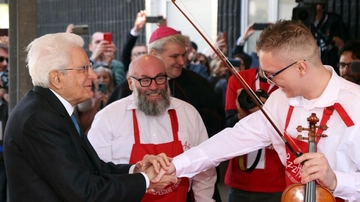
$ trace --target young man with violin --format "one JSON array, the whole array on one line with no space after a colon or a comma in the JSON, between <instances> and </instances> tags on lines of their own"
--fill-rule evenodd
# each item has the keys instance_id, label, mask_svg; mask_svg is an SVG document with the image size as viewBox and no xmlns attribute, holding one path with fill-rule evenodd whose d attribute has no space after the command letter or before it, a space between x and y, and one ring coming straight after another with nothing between
<instances>
[{"instance_id":1,"label":"young man with violin","mask_svg":"<svg viewBox=\"0 0 360 202\"><path fill-rule=\"evenodd\" d=\"M345 201L354 202L360 200L360 193L359 189L360 181L360 124L355 124L360 118L360 86L350 82L338 76L331 66L323 65L320 58L319 50L308 28L300 22L281 20L263 31L256 43L261 67L268 82L273 83L280 88L271 94L262 108L242 119L232 128L226 128L198 146L194 147L175 157L169 167L167 173L175 173L177 177L191 177L197 173L217 165L221 162L256 150L272 144L277 152L281 161L285 166L285 179L288 186L298 183L304 185L314 181L324 190L338 201ZM316 151L308 153L308 141L296 137L308 137L309 131L303 130L309 127L308 119L312 114L318 116L319 122L310 126L312 130L316 129L317 136L311 144L315 143ZM314 190L305 191L303 186L304 194L300 199L313 194ZM157 178L158 180L165 171L161 171ZM322 197L325 195L320 193L318 197Z\"/></svg>"}]
</instances>

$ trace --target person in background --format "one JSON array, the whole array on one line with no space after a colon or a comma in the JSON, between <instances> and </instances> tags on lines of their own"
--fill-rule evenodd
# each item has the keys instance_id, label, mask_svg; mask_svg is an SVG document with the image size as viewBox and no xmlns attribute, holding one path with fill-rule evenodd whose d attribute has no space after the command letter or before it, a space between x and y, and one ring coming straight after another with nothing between
<instances>
[{"instance_id":1,"label":"person in background","mask_svg":"<svg viewBox=\"0 0 360 202\"><path fill-rule=\"evenodd\" d=\"M174 176L166 176L163 182L154 184L151 180L159 170L159 164L164 168L169 161L161 155L156 156L148 155L140 162L135 165L106 163L101 161L81 129L73 112L74 105L93 97L92 82L96 79L96 75L92 69L87 54L83 48L84 42L80 36L69 33L57 33L42 36L32 41L27 48L27 64L34 88L28 92L17 104L10 114L5 131L4 148L5 165L7 171L9 194L9 201L122 201L140 201L147 190L152 192L178 180Z\"/></svg>"},{"instance_id":2,"label":"person in background","mask_svg":"<svg viewBox=\"0 0 360 202\"><path fill-rule=\"evenodd\" d=\"M80 103L76 107L76 113L79 120L80 125L83 129L85 134L87 134L91 126L91 124L97 112L101 110L105 105L109 96L110 96L114 88L113 83L111 70L105 67L99 67L94 70L98 78L94 80L93 85L94 96L92 98Z\"/></svg>"},{"instance_id":3,"label":"person in background","mask_svg":"<svg viewBox=\"0 0 360 202\"><path fill-rule=\"evenodd\" d=\"M208 138L205 126L199 114L193 106L181 100L171 97L170 94L164 63L161 59L153 55L146 54L139 57L131 62L127 78L132 94L113 103L107 106L97 114L89 132L88 138L101 159L106 162L121 163L135 163L140 160L145 154L164 153L168 156L174 156L190 148L199 144ZM143 202L148 201L165 202L172 201L185 202L190 186L193 189L195 201L200 202L208 202L215 201L212 199L216 177L216 173L214 168L208 170L193 177L190 184L189 178L183 178L179 179L178 183L165 188L153 194L148 194L143 198Z\"/></svg>"},{"instance_id":4,"label":"person in background","mask_svg":"<svg viewBox=\"0 0 360 202\"><path fill-rule=\"evenodd\" d=\"M210 63L208 58L202 53L195 53L195 54L192 61L191 62L191 63L199 65L200 64L205 66L206 68L207 75L210 76L211 72Z\"/></svg>"},{"instance_id":5,"label":"person in background","mask_svg":"<svg viewBox=\"0 0 360 202\"><path fill-rule=\"evenodd\" d=\"M88 45L89 50L91 53L90 60L94 69L100 66L106 67L110 69L112 69L111 70L113 74L113 80L114 86L115 86L125 80L126 80L126 73L125 68L123 63L115 59L114 58L116 50L114 43L109 43L108 41L104 40L104 33L102 32L95 32L90 38L90 42Z\"/></svg>"},{"instance_id":6,"label":"person in background","mask_svg":"<svg viewBox=\"0 0 360 202\"><path fill-rule=\"evenodd\" d=\"M149 54L160 57L165 62L165 70L169 80L169 88L172 96L189 103L195 107L201 116L207 130L209 137L221 130L224 126L224 111L219 102L213 90L210 86L207 80L202 77L198 74L183 67L187 64L185 45L186 47L186 39L179 32L172 28L164 26L159 26L152 34L149 41ZM131 90L129 88L128 82L124 82L117 86L108 101L107 105L117 100L132 94ZM214 197L217 201L220 201L218 192L216 189Z\"/></svg>"},{"instance_id":7,"label":"person in background","mask_svg":"<svg viewBox=\"0 0 360 202\"><path fill-rule=\"evenodd\" d=\"M360 86L339 77L331 66L323 65L321 61L318 47L308 28L301 22L286 20L280 20L263 31L257 41L256 46L261 68L266 79L280 88L273 92L266 101L263 108L271 118L274 124L281 132L276 131L264 114L259 110L241 119L234 127L225 129L199 145L192 148L173 158L167 171L161 170L155 180L161 179L163 173L168 174L172 173L179 177L189 177L217 165L222 161L246 154L272 144L285 168L285 181L287 186L297 183L306 184L313 181L331 191L330 193L339 201L355 202L360 200L360 192L358 188L360 164L360 124L355 124L360 118ZM304 139L298 139L298 134L305 138L312 134L316 131L298 131L300 125L305 128L310 127L309 116L316 127L325 126L318 133L328 135L324 137L317 137L312 144L316 143L316 153L308 150L309 142ZM284 139L290 144L285 146ZM294 149L293 153L289 145Z\"/></svg>"},{"instance_id":8,"label":"person in background","mask_svg":"<svg viewBox=\"0 0 360 202\"><path fill-rule=\"evenodd\" d=\"M345 45L340 48L339 53L340 58L339 60L338 67L339 75L347 80L357 84L360 84L360 73L356 72L353 72L350 68L350 64L355 61L360 61L360 40L351 40L344 44Z\"/></svg>"},{"instance_id":9,"label":"person in background","mask_svg":"<svg viewBox=\"0 0 360 202\"><path fill-rule=\"evenodd\" d=\"M339 15L327 11L327 3L322 4L316 4L316 14L314 23L312 29L313 35L317 43L320 50L321 59L323 64L331 65L338 74L339 74L337 66L339 59L338 50L351 38L348 27L341 19Z\"/></svg>"},{"instance_id":10,"label":"person in background","mask_svg":"<svg viewBox=\"0 0 360 202\"><path fill-rule=\"evenodd\" d=\"M190 41L190 47L188 47L187 52L187 57L188 61L193 61L195 56L197 53L198 47L196 43L192 41Z\"/></svg>"},{"instance_id":11,"label":"person in background","mask_svg":"<svg viewBox=\"0 0 360 202\"><path fill-rule=\"evenodd\" d=\"M190 62L193 61L188 59L191 58L192 58L194 53L193 51L194 49L192 48L190 38L187 36L183 35L183 36L185 40L186 59L186 65L183 67L195 72L200 75L206 79L207 79L208 75L208 71L207 67L202 64L197 64Z\"/></svg>"}]
</instances>

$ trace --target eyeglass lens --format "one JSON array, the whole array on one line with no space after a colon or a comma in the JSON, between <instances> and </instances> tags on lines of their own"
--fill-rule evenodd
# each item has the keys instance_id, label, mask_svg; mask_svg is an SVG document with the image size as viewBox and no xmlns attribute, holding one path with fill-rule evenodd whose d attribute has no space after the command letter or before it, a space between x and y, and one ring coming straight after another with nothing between
<instances>
[{"instance_id":1,"label":"eyeglass lens","mask_svg":"<svg viewBox=\"0 0 360 202\"><path fill-rule=\"evenodd\" d=\"M5 59L8 64L8 58L1 56L0 57L0 63L2 63Z\"/></svg>"}]
</instances>

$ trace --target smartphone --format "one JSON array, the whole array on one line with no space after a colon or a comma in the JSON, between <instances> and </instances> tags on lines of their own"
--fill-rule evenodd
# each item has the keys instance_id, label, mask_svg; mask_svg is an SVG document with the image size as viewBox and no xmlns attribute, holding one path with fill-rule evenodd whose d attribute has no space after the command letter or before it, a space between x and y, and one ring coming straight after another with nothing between
<instances>
[{"instance_id":1,"label":"smartphone","mask_svg":"<svg viewBox=\"0 0 360 202\"><path fill-rule=\"evenodd\" d=\"M147 16L146 19L146 23L161 23L163 20L163 16Z\"/></svg>"},{"instance_id":2,"label":"smartphone","mask_svg":"<svg viewBox=\"0 0 360 202\"><path fill-rule=\"evenodd\" d=\"M112 42L112 33L110 32L105 32L104 35L104 40L111 44Z\"/></svg>"},{"instance_id":3,"label":"smartphone","mask_svg":"<svg viewBox=\"0 0 360 202\"><path fill-rule=\"evenodd\" d=\"M107 88L106 83L99 83L98 86L98 91L103 93L105 96L107 92Z\"/></svg>"},{"instance_id":4,"label":"smartphone","mask_svg":"<svg viewBox=\"0 0 360 202\"><path fill-rule=\"evenodd\" d=\"M255 30L263 30L269 26L271 24L267 23L254 23L253 28Z\"/></svg>"},{"instance_id":5,"label":"smartphone","mask_svg":"<svg viewBox=\"0 0 360 202\"><path fill-rule=\"evenodd\" d=\"M89 33L89 29L88 25L74 25L72 33L73 32L74 34L81 35L87 34Z\"/></svg>"}]
</instances>

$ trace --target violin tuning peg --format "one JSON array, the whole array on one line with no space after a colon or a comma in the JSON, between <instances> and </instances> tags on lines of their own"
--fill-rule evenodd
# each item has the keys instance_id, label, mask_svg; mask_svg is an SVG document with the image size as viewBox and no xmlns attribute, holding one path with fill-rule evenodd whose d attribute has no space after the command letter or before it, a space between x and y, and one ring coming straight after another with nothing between
<instances>
[{"instance_id":1,"label":"violin tuning peg","mask_svg":"<svg viewBox=\"0 0 360 202\"><path fill-rule=\"evenodd\" d=\"M304 129L300 124L296 129L298 132L302 132Z\"/></svg>"},{"instance_id":2,"label":"violin tuning peg","mask_svg":"<svg viewBox=\"0 0 360 202\"><path fill-rule=\"evenodd\" d=\"M324 130L327 130L328 128L328 126L326 125L321 125L320 128Z\"/></svg>"},{"instance_id":3,"label":"violin tuning peg","mask_svg":"<svg viewBox=\"0 0 360 202\"><path fill-rule=\"evenodd\" d=\"M301 135L298 135L297 138L298 141L301 141L305 138Z\"/></svg>"},{"instance_id":4,"label":"violin tuning peg","mask_svg":"<svg viewBox=\"0 0 360 202\"><path fill-rule=\"evenodd\" d=\"M320 137L321 137L325 138L329 136L325 134L321 134Z\"/></svg>"}]
</instances>

